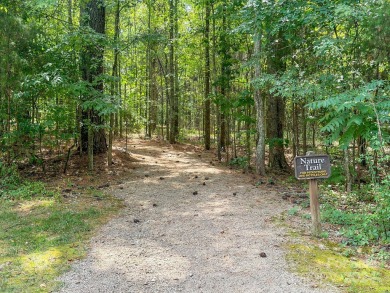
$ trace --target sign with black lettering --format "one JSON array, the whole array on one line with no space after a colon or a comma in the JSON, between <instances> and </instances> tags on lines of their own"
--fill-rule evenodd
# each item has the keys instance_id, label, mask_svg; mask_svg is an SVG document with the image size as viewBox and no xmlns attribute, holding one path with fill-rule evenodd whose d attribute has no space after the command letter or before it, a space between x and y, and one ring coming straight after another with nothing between
<instances>
[{"instance_id":1,"label":"sign with black lettering","mask_svg":"<svg viewBox=\"0 0 390 293\"><path fill-rule=\"evenodd\" d=\"M320 179L329 178L331 173L330 164L330 160L328 155L312 155L308 156L299 156L295 157L295 177L300 180L307 179Z\"/></svg>"}]
</instances>

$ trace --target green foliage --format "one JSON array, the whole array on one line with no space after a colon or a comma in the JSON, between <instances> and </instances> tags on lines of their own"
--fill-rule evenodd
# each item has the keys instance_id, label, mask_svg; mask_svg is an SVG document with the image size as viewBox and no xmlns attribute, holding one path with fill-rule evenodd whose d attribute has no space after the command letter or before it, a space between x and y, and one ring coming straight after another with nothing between
<instances>
[{"instance_id":1,"label":"green foliage","mask_svg":"<svg viewBox=\"0 0 390 293\"><path fill-rule=\"evenodd\" d=\"M8 167L0 163L0 200L9 199L15 200L20 199L42 198L55 196L55 192L47 189L44 183L25 180L20 177L15 166Z\"/></svg>"},{"instance_id":2,"label":"green foliage","mask_svg":"<svg viewBox=\"0 0 390 293\"><path fill-rule=\"evenodd\" d=\"M329 204L328 205L324 205L321 213L321 217L323 221L342 226L341 227L340 232L346 239L344 244L362 246L381 241L386 243L386 242L390 241L389 224L389 213L384 216L382 208L380 205L376 206L371 206L363 210L355 210L351 207L346 210L339 209Z\"/></svg>"},{"instance_id":3,"label":"green foliage","mask_svg":"<svg viewBox=\"0 0 390 293\"><path fill-rule=\"evenodd\" d=\"M331 166L331 176L325 180L325 183L328 184L332 184L339 185L344 184L345 180L344 171L342 167L337 165L333 165L335 166Z\"/></svg>"},{"instance_id":4,"label":"green foliage","mask_svg":"<svg viewBox=\"0 0 390 293\"><path fill-rule=\"evenodd\" d=\"M327 139L326 143L332 143L339 140L341 146L345 148L350 144L352 140L361 137L365 138L375 147L379 138L379 127L384 123L388 122L389 118L387 114L390 110L389 104L387 101L387 93L390 89L389 84L379 80L375 80L365 84L357 89L347 90L330 98L310 103L308 107L313 110L326 109L326 113L320 121L326 125L320 130L327 135ZM385 134L382 138L389 142L389 136Z\"/></svg>"},{"instance_id":5,"label":"green foliage","mask_svg":"<svg viewBox=\"0 0 390 293\"><path fill-rule=\"evenodd\" d=\"M378 223L378 224L382 226L382 231L384 231L386 239L390 242L390 176L388 176L377 188L375 193L376 211L375 211Z\"/></svg>"},{"instance_id":6,"label":"green foliage","mask_svg":"<svg viewBox=\"0 0 390 293\"><path fill-rule=\"evenodd\" d=\"M276 146L281 146L288 147L289 143L289 141L288 139L276 138L270 138L266 139L266 144L267 144L272 148Z\"/></svg>"},{"instance_id":7,"label":"green foliage","mask_svg":"<svg viewBox=\"0 0 390 293\"><path fill-rule=\"evenodd\" d=\"M299 211L299 207L297 206L294 207L288 210L288 215L293 216L297 215Z\"/></svg>"},{"instance_id":8,"label":"green foliage","mask_svg":"<svg viewBox=\"0 0 390 293\"><path fill-rule=\"evenodd\" d=\"M238 167L243 169L247 168L249 164L249 160L248 157L237 157L230 160L229 165L234 166L238 166Z\"/></svg>"},{"instance_id":9,"label":"green foliage","mask_svg":"<svg viewBox=\"0 0 390 293\"><path fill-rule=\"evenodd\" d=\"M0 162L0 197L2 197L7 189L14 190L18 188L22 181L17 171L17 170L16 166L7 166Z\"/></svg>"}]
</instances>

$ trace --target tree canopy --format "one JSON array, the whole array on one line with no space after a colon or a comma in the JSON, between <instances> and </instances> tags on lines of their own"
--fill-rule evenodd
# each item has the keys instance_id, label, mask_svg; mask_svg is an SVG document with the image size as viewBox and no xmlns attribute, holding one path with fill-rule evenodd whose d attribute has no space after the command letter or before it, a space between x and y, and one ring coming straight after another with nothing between
<instances>
[{"instance_id":1,"label":"tree canopy","mask_svg":"<svg viewBox=\"0 0 390 293\"><path fill-rule=\"evenodd\" d=\"M159 136L173 143L186 139L197 140L207 148L216 147L219 160L228 162L240 158L249 165L254 153L257 157L258 172L265 175L265 168L289 170L288 157L304 153L321 145L336 145L345 151L343 156L358 157L368 152L383 159L388 154L390 113L389 86L390 1L385 0L358 1L340 0L336 1L224 0L185 1L79 0L58 1L52 0L30 0L26 1L3 1L0 5L0 113L1 157L9 164L26 161L43 164L45 151L55 150L64 155L72 144L82 152L92 145L89 155L105 151L114 137L122 137L125 131L143 132L146 137Z\"/></svg>"}]
</instances>

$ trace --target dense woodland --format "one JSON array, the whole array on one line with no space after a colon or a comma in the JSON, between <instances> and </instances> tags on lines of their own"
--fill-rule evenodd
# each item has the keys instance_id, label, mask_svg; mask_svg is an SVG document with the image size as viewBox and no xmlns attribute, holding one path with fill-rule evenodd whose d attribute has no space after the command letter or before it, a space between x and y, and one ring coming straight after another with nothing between
<instances>
[{"instance_id":1,"label":"dense woodland","mask_svg":"<svg viewBox=\"0 0 390 293\"><path fill-rule=\"evenodd\" d=\"M276 171L291 173L292 158L311 150L332 155L334 183L349 192L361 188L372 195L370 202L376 205L372 213L378 234L371 237L378 239L389 239L390 205L389 185L390 99L390 0L353 1L349 0L324 1L242 0L61 0L0 0L0 166L2 178L8 176L12 165L33 164L45 170L46 161L57 157L62 163L59 173L64 170L70 155L77 153L88 158L89 169L94 170L94 155L107 152L107 164L111 166L113 141L118 138L126 139L130 133L140 133L146 138L161 138L173 143L188 141L201 145L207 150L214 149L220 161L252 170L263 176Z\"/></svg>"}]
</instances>

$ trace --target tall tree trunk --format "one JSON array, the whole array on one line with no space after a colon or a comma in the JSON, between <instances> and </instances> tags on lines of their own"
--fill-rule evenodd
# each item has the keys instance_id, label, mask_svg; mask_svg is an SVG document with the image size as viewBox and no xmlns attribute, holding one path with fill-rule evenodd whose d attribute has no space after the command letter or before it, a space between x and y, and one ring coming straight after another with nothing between
<instances>
[{"instance_id":1,"label":"tall tree trunk","mask_svg":"<svg viewBox=\"0 0 390 293\"><path fill-rule=\"evenodd\" d=\"M226 4L223 4L223 10L224 12L222 18L222 30L220 43L221 49L220 48L221 54L221 67L220 90L222 99L227 99L226 94L227 96L227 91L229 87L229 79L230 77L228 65L228 60L229 58L228 53L227 30L226 8ZM220 107L220 138L219 147L221 151L226 150L227 142L227 123L225 110L221 103Z\"/></svg>"},{"instance_id":2,"label":"tall tree trunk","mask_svg":"<svg viewBox=\"0 0 390 293\"><path fill-rule=\"evenodd\" d=\"M118 56L118 70L117 68L118 76L118 82L116 83L117 87L117 89L120 107L118 111L119 119L119 137L122 138L123 138L123 119L124 111L123 107L124 103L124 100L122 96L122 85L121 66L121 59L119 54Z\"/></svg>"},{"instance_id":3,"label":"tall tree trunk","mask_svg":"<svg viewBox=\"0 0 390 293\"><path fill-rule=\"evenodd\" d=\"M178 5L179 0L175 0L174 7L174 44L175 48L174 53L174 104L174 132L175 140L177 140L179 136L179 95L180 91L179 82L179 77L178 72L179 74L178 65L178 49L177 51L178 42L177 38L179 37L178 28L178 9L179 3Z\"/></svg>"},{"instance_id":4,"label":"tall tree trunk","mask_svg":"<svg viewBox=\"0 0 390 293\"><path fill-rule=\"evenodd\" d=\"M214 79L217 75L217 44L216 23L216 19L214 16L212 19L212 51L211 55L212 71L212 75ZM221 157L220 136L220 109L219 105L215 104L214 103L215 109L214 107L214 111L216 114L216 119L214 119L214 138L217 142L217 156L219 161L221 161ZM212 93L215 97L216 96L218 92L218 88L216 85L216 83L212 83ZM211 15L215 15L215 9L212 1L210 1L211 11Z\"/></svg>"},{"instance_id":5,"label":"tall tree trunk","mask_svg":"<svg viewBox=\"0 0 390 293\"><path fill-rule=\"evenodd\" d=\"M175 129L176 125L176 118L177 114L176 112L175 97L176 99L175 84L175 41L175 0L169 0L169 71L169 86L170 90L169 99L169 142L172 143L176 143L176 133Z\"/></svg>"},{"instance_id":6,"label":"tall tree trunk","mask_svg":"<svg viewBox=\"0 0 390 293\"><path fill-rule=\"evenodd\" d=\"M93 99L99 99L103 92L103 82L98 79L103 73L103 60L104 48L103 44L88 44L83 47L81 55L81 71L83 80L88 82L94 95L89 94L82 97L83 102ZM82 151L86 151L91 146L89 145L88 132L89 124L93 132L93 154L103 153L107 151L107 148L105 132L102 126L104 123L103 118L95 109L83 109L82 114L83 124L81 130L81 145ZM105 34L105 9L104 0L91 0L85 4L87 5L81 5L80 14L80 22L81 26L89 26L98 34Z\"/></svg>"},{"instance_id":7,"label":"tall tree trunk","mask_svg":"<svg viewBox=\"0 0 390 293\"><path fill-rule=\"evenodd\" d=\"M5 131L7 134L7 140L6 144L7 148L7 157L6 162L9 167L11 164L11 123L12 119L11 115L12 93L12 89L10 84L12 77L12 70L10 57L11 55L11 40L9 36L7 38L7 42L5 60L5 80L4 84L5 98L7 104L6 115L7 119L6 120L6 124Z\"/></svg>"},{"instance_id":8,"label":"tall tree trunk","mask_svg":"<svg viewBox=\"0 0 390 293\"><path fill-rule=\"evenodd\" d=\"M148 35L149 33L148 42L147 54L148 70L148 98L149 102L148 105L149 109L148 110L149 114L148 123L148 136L152 136L156 129L157 123L157 107L158 99L156 74L157 64L157 60L155 52L156 43L152 39L152 33L153 17L154 13L152 0L148 0Z\"/></svg>"},{"instance_id":9,"label":"tall tree trunk","mask_svg":"<svg viewBox=\"0 0 390 293\"><path fill-rule=\"evenodd\" d=\"M111 97L112 103L115 103L115 99L117 98L118 92L118 72L119 50L118 43L119 39L120 27L120 2L121 1L117 0L116 5L115 11L114 30L114 60L112 68L112 77L115 79L111 83ZM109 132L108 155L108 166L112 166L112 156L113 138L115 133L114 128L117 129L116 124L117 118L117 114L115 118L114 112L110 113L109 125L110 127Z\"/></svg>"},{"instance_id":10,"label":"tall tree trunk","mask_svg":"<svg viewBox=\"0 0 390 293\"><path fill-rule=\"evenodd\" d=\"M155 131L157 126L158 112L158 106L157 108L158 100L158 96L157 81L156 77L157 61L156 56L154 56L154 51L153 49L150 57L149 80L149 93L150 97L149 110L149 135L152 136L152 135Z\"/></svg>"},{"instance_id":11,"label":"tall tree trunk","mask_svg":"<svg viewBox=\"0 0 390 293\"><path fill-rule=\"evenodd\" d=\"M210 32L210 4L209 0L206 0L205 7L205 32L204 36L205 44L205 67L204 76L205 80L204 81L205 85L204 86L204 139L205 149L208 150L210 149L210 135L211 137L210 127L211 104L209 94L210 96L210 40L209 36Z\"/></svg>"},{"instance_id":12,"label":"tall tree trunk","mask_svg":"<svg viewBox=\"0 0 390 293\"><path fill-rule=\"evenodd\" d=\"M272 169L283 170L287 170L288 166L284 152L284 130L285 108L285 102L283 98L278 95L268 95L267 112L267 137L269 141L269 164ZM270 50L267 61L268 73L276 76L285 70L285 64L283 60L286 44L284 37L280 31L277 37L270 37Z\"/></svg>"},{"instance_id":13,"label":"tall tree trunk","mask_svg":"<svg viewBox=\"0 0 390 293\"><path fill-rule=\"evenodd\" d=\"M245 141L247 158L248 158L248 168L252 167L251 166L251 157L252 153L251 140L251 133L250 128L251 130L250 124L251 124L249 120L247 119L246 118L245 125L245 129L246 137ZM248 117L252 117L251 105L247 105L246 108L246 114ZM250 84L249 81L248 84ZM240 130L241 129L237 130L240 131Z\"/></svg>"},{"instance_id":14,"label":"tall tree trunk","mask_svg":"<svg viewBox=\"0 0 390 293\"><path fill-rule=\"evenodd\" d=\"M254 92L254 96L256 111L256 123L258 135L256 150L256 170L259 175L263 176L266 174L265 167L265 98L262 94L260 89L255 88ZM261 63L260 59L262 35L260 32L256 32L254 40L254 54L258 61L257 61L255 65L254 80L260 78L261 74Z\"/></svg>"},{"instance_id":15,"label":"tall tree trunk","mask_svg":"<svg viewBox=\"0 0 390 293\"><path fill-rule=\"evenodd\" d=\"M165 111L165 116L166 136L166 140L169 141L170 139L170 123L171 125L170 117L170 113L171 93L170 84L171 80L169 74L169 55L168 57L166 53L165 55L165 70L166 74L164 74L165 78L165 94L166 98Z\"/></svg>"}]
</instances>

